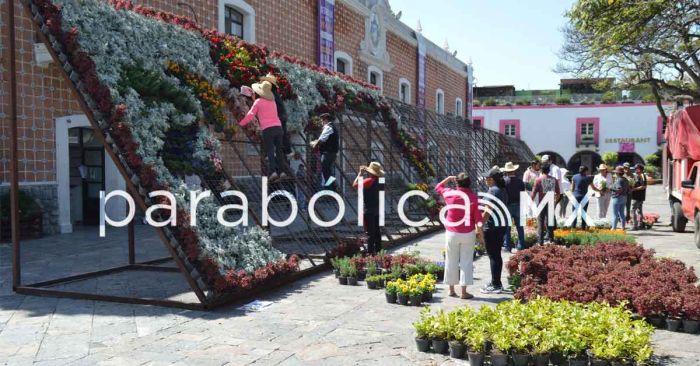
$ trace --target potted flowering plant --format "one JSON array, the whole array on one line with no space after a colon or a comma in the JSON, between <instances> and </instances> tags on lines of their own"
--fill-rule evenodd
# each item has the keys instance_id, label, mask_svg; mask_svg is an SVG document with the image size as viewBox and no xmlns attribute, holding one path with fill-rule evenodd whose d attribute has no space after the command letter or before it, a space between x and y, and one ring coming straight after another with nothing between
<instances>
[{"instance_id":1,"label":"potted flowering plant","mask_svg":"<svg viewBox=\"0 0 700 366\"><path fill-rule=\"evenodd\" d=\"M507 366L509 357L508 356L513 347L512 342L516 337L516 330L514 329L512 324L507 324L503 323L493 328L498 328L492 333L491 338L492 345L493 347L490 354L491 360L491 365L496 366Z\"/></svg>"},{"instance_id":2,"label":"potted flowering plant","mask_svg":"<svg viewBox=\"0 0 700 366\"><path fill-rule=\"evenodd\" d=\"M359 272L355 265L348 261L347 272L347 284L349 285L356 286L358 282L358 274Z\"/></svg>"},{"instance_id":3,"label":"potted flowering plant","mask_svg":"<svg viewBox=\"0 0 700 366\"><path fill-rule=\"evenodd\" d=\"M336 260L339 268L339 275L338 280L340 285L347 285L348 283L348 277L349 277L352 265L350 263L348 258L339 258Z\"/></svg>"},{"instance_id":4,"label":"potted flowering plant","mask_svg":"<svg viewBox=\"0 0 700 366\"><path fill-rule=\"evenodd\" d=\"M686 294L683 303L683 331L692 334L697 333L700 323L700 296L696 293Z\"/></svg>"},{"instance_id":5,"label":"potted flowering plant","mask_svg":"<svg viewBox=\"0 0 700 366\"><path fill-rule=\"evenodd\" d=\"M486 344L488 333L485 326L487 326L482 318L481 313L479 313L473 320L468 329L466 335L467 351L467 355L471 366L481 366L484 361Z\"/></svg>"},{"instance_id":6,"label":"potted flowering plant","mask_svg":"<svg viewBox=\"0 0 700 366\"><path fill-rule=\"evenodd\" d=\"M432 346L435 353L442 354L446 353L448 349L448 345L447 341L449 334L449 325L448 314L441 309L436 315L429 334L432 341Z\"/></svg>"},{"instance_id":7,"label":"potted flowering plant","mask_svg":"<svg viewBox=\"0 0 700 366\"><path fill-rule=\"evenodd\" d=\"M411 290L407 282L406 281L399 278L395 281L397 288L397 295L398 303L401 305L408 305L409 301L409 297L411 294Z\"/></svg>"},{"instance_id":8,"label":"potted flowering plant","mask_svg":"<svg viewBox=\"0 0 700 366\"><path fill-rule=\"evenodd\" d=\"M397 300L397 295L398 289L397 285L395 281L389 281L391 282L387 282L385 290L385 295L387 303L394 304L396 304Z\"/></svg>"},{"instance_id":9,"label":"potted flowering plant","mask_svg":"<svg viewBox=\"0 0 700 366\"><path fill-rule=\"evenodd\" d=\"M676 332L680 327L682 319L683 311L683 297L679 294L671 294L663 299L664 306L666 311L666 330Z\"/></svg>"},{"instance_id":10,"label":"potted flowering plant","mask_svg":"<svg viewBox=\"0 0 700 366\"><path fill-rule=\"evenodd\" d=\"M430 334L435 318L432 314L429 307L424 307L421 311L419 319L413 324L416 332L415 339L416 345L419 352L429 352L431 343Z\"/></svg>"},{"instance_id":11,"label":"potted flowering plant","mask_svg":"<svg viewBox=\"0 0 700 366\"><path fill-rule=\"evenodd\" d=\"M382 280L382 276L378 275L368 275L365 279L368 289L373 289L371 290L378 289L380 286L380 281Z\"/></svg>"},{"instance_id":12,"label":"potted flowering plant","mask_svg":"<svg viewBox=\"0 0 700 366\"><path fill-rule=\"evenodd\" d=\"M556 344L555 341L553 332L549 329L542 329L538 334L534 341L532 353L535 366L548 366L549 364L550 353L554 350Z\"/></svg>"}]
</instances>

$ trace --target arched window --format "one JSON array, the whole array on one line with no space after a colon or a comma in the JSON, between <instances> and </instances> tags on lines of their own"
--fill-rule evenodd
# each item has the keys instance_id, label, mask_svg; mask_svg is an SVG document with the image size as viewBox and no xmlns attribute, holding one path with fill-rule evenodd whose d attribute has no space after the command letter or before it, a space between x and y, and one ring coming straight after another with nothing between
<instances>
[{"instance_id":1,"label":"arched window","mask_svg":"<svg viewBox=\"0 0 700 366\"><path fill-rule=\"evenodd\" d=\"M459 117L462 117L463 115L463 103L461 99L462 98L456 98L455 103L455 115Z\"/></svg>"},{"instance_id":2,"label":"arched window","mask_svg":"<svg viewBox=\"0 0 700 366\"><path fill-rule=\"evenodd\" d=\"M411 98L411 86L410 82L406 79L404 78L400 78L399 81L399 91L398 95L400 101L407 104L411 104L412 99Z\"/></svg>"},{"instance_id":3,"label":"arched window","mask_svg":"<svg viewBox=\"0 0 700 366\"><path fill-rule=\"evenodd\" d=\"M334 54L335 63L334 67L336 72L339 72L348 75L353 76L353 61L351 56L345 52L341 51L336 51Z\"/></svg>"},{"instance_id":4,"label":"arched window","mask_svg":"<svg viewBox=\"0 0 700 366\"><path fill-rule=\"evenodd\" d=\"M367 79L369 83L378 87L381 93L382 90L383 92L383 74L382 70L375 66L369 66L368 69L368 74Z\"/></svg>"},{"instance_id":5,"label":"arched window","mask_svg":"<svg viewBox=\"0 0 700 366\"><path fill-rule=\"evenodd\" d=\"M436 98L435 100L436 104L435 111L440 114L444 114L445 113L444 104L444 91L441 89L437 89L436 92Z\"/></svg>"},{"instance_id":6,"label":"arched window","mask_svg":"<svg viewBox=\"0 0 700 366\"><path fill-rule=\"evenodd\" d=\"M255 43L255 9L243 0L218 0L218 31L233 35L251 43Z\"/></svg>"}]
</instances>

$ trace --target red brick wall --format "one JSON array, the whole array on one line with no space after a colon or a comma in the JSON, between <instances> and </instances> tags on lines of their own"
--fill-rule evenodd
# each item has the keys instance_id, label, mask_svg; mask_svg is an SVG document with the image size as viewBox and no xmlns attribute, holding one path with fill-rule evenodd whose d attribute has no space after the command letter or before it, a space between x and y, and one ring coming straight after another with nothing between
<instances>
[{"instance_id":1,"label":"red brick wall","mask_svg":"<svg viewBox=\"0 0 700 366\"><path fill-rule=\"evenodd\" d=\"M367 64L363 62L359 59L359 52L360 44L364 37L364 33L365 21L363 17L353 11L344 4L337 1L335 13L336 20L335 27L335 47L336 51L342 51L347 53L353 58L353 77L362 80L367 80Z\"/></svg>"},{"instance_id":2,"label":"red brick wall","mask_svg":"<svg viewBox=\"0 0 700 366\"><path fill-rule=\"evenodd\" d=\"M462 98L462 110L463 116L466 116L466 100L467 82L466 77L462 76L428 55L426 62L426 109L435 110L436 104L436 93L437 89L443 89L445 98L444 107L445 113L455 113L455 102L457 97Z\"/></svg>"},{"instance_id":3,"label":"red brick wall","mask_svg":"<svg viewBox=\"0 0 700 366\"><path fill-rule=\"evenodd\" d=\"M277 50L300 58L307 62L316 62L317 28L317 13L316 6L317 0L246 0L256 11L256 42L267 45L270 50Z\"/></svg>"},{"instance_id":4,"label":"red brick wall","mask_svg":"<svg viewBox=\"0 0 700 366\"><path fill-rule=\"evenodd\" d=\"M391 61L394 66L390 73L384 73L384 94L395 99L399 99L399 80L403 78L407 79L411 85L411 104L415 104L417 92L417 48L399 37L390 32L387 32L387 49L390 55Z\"/></svg>"}]
</instances>

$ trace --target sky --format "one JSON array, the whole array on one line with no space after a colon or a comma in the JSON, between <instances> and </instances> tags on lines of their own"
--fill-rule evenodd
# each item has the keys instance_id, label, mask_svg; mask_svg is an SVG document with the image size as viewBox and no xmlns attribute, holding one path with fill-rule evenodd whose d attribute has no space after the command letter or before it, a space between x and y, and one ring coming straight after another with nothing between
<instances>
[{"instance_id":1,"label":"sky","mask_svg":"<svg viewBox=\"0 0 700 366\"><path fill-rule=\"evenodd\" d=\"M563 43L561 28L567 23L563 13L570 8L575 0L389 0L394 13L402 12L401 21L415 29L419 18L425 36L442 48L447 38L451 51L458 50L457 57L465 62L472 61L477 86L500 85L514 85L517 90L526 89L559 89L559 79L568 77L553 71L558 62L557 54Z\"/></svg>"}]
</instances>

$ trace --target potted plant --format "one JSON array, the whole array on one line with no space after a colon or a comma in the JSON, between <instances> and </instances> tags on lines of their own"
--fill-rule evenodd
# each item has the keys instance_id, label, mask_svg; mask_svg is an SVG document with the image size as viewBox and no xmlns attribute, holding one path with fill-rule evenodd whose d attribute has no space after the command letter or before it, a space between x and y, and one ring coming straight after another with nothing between
<instances>
[{"instance_id":1,"label":"potted plant","mask_svg":"<svg viewBox=\"0 0 700 366\"><path fill-rule=\"evenodd\" d=\"M679 329L681 324L683 312L683 297L677 294L667 296L663 299L664 307L666 311L666 328L668 331L677 332Z\"/></svg>"},{"instance_id":2,"label":"potted plant","mask_svg":"<svg viewBox=\"0 0 700 366\"><path fill-rule=\"evenodd\" d=\"M564 329L560 335L563 339L563 352L568 360L569 366L587 366L588 361L585 355L587 344L582 334L576 329Z\"/></svg>"},{"instance_id":3,"label":"potted plant","mask_svg":"<svg viewBox=\"0 0 700 366\"><path fill-rule=\"evenodd\" d=\"M594 338L590 346L590 352L589 350L591 366L608 366L611 360L618 360L622 359L622 353L625 348L625 344L618 339L608 339L608 337L599 336Z\"/></svg>"},{"instance_id":4,"label":"potted plant","mask_svg":"<svg viewBox=\"0 0 700 366\"><path fill-rule=\"evenodd\" d=\"M470 366L481 366L484 360L487 337L487 333L485 325L480 316L476 316L466 332L467 352Z\"/></svg>"},{"instance_id":5,"label":"potted plant","mask_svg":"<svg viewBox=\"0 0 700 366\"><path fill-rule=\"evenodd\" d=\"M431 344L430 336L430 332L432 328L432 324L435 320L435 317L432 315L429 307L425 307L421 312L419 319L413 324L416 332L415 339L416 345L419 352L429 352Z\"/></svg>"},{"instance_id":6,"label":"potted plant","mask_svg":"<svg viewBox=\"0 0 700 366\"><path fill-rule=\"evenodd\" d=\"M512 349L512 342L516 336L515 331L511 328L512 324L501 324L493 328L498 328L491 336L491 341L493 347L490 354L492 366L508 366L508 355Z\"/></svg>"},{"instance_id":7,"label":"potted plant","mask_svg":"<svg viewBox=\"0 0 700 366\"><path fill-rule=\"evenodd\" d=\"M441 309L436 316L434 321L430 332L430 336L432 341L432 346L435 353L443 354L447 352L448 348L447 338L449 334L448 323L448 315Z\"/></svg>"},{"instance_id":8,"label":"potted plant","mask_svg":"<svg viewBox=\"0 0 700 366\"><path fill-rule=\"evenodd\" d=\"M466 336L466 326L470 319L473 318L473 311L469 308L464 308L448 313L448 320L447 318L449 334L448 335L449 353L451 358L459 359L463 358L466 350L466 347L464 343Z\"/></svg>"},{"instance_id":9,"label":"potted plant","mask_svg":"<svg viewBox=\"0 0 700 366\"><path fill-rule=\"evenodd\" d=\"M551 330L545 329L539 332L537 337L533 345L533 358L535 366L548 366L549 364L550 354L555 347L555 338Z\"/></svg>"},{"instance_id":10,"label":"potted plant","mask_svg":"<svg viewBox=\"0 0 700 366\"><path fill-rule=\"evenodd\" d=\"M358 271L356 267L356 266L348 261L347 272L347 284L349 285L356 286L358 281Z\"/></svg>"},{"instance_id":11,"label":"potted plant","mask_svg":"<svg viewBox=\"0 0 700 366\"><path fill-rule=\"evenodd\" d=\"M331 258L330 260L331 266L332 266L335 278L339 278L340 274L340 268L339 259L337 258Z\"/></svg>"},{"instance_id":12,"label":"potted plant","mask_svg":"<svg viewBox=\"0 0 700 366\"><path fill-rule=\"evenodd\" d=\"M378 270L376 262L371 258L367 259L366 274L367 276L371 276L378 275Z\"/></svg>"},{"instance_id":13,"label":"potted plant","mask_svg":"<svg viewBox=\"0 0 700 366\"><path fill-rule=\"evenodd\" d=\"M387 303L394 304L396 304L397 300L397 293L398 289L395 282L391 281L386 284L385 292L385 296Z\"/></svg>"},{"instance_id":14,"label":"potted plant","mask_svg":"<svg viewBox=\"0 0 700 366\"><path fill-rule=\"evenodd\" d=\"M409 296L410 304L413 306L421 306L422 301L423 297L423 290L419 287L415 286L417 287L410 287L409 292Z\"/></svg>"},{"instance_id":15,"label":"potted plant","mask_svg":"<svg viewBox=\"0 0 700 366\"><path fill-rule=\"evenodd\" d=\"M683 312L684 316L682 324L683 324L683 331L692 334L697 333L700 323L700 299L697 294L693 293L694 294L686 294L684 301L684 307Z\"/></svg>"},{"instance_id":16,"label":"potted plant","mask_svg":"<svg viewBox=\"0 0 700 366\"><path fill-rule=\"evenodd\" d=\"M339 275L338 279L340 285L347 285L348 283L348 278L350 271L351 264L350 264L348 259L346 258L341 258L336 261L338 261L339 269Z\"/></svg>"},{"instance_id":17,"label":"potted plant","mask_svg":"<svg viewBox=\"0 0 700 366\"><path fill-rule=\"evenodd\" d=\"M379 282L381 281L381 277L378 275L371 275L367 277L366 277L365 281L367 285L368 289L372 289L372 290L380 288L379 287Z\"/></svg>"},{"instance_id":18,"label":"potted plant","mask_svg":"<svg viewBox=\"0 0 700 366\"><path fill-rule=\"evenodd\" d=\"M530 343L534 333L534 329L531 327L524 327L519 331L512 341L512 352L511 356L513 361L513 366L527 366L529 362L530 356Z\"/></svg>"},{"instance_id":19,"label":"potted plant","mask_svg":"<svg viewBox=\"0 0 700 366\"><path fill-rule=\"evenodd\" d=\"M437 278L438 280L442 280L442 277L444 273L444 268L435 263L431 262L430 262L426 264L425 263L424 270L426 274L431 274Z\"/></svg>"}]
</instances>

